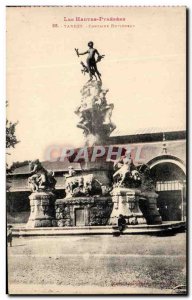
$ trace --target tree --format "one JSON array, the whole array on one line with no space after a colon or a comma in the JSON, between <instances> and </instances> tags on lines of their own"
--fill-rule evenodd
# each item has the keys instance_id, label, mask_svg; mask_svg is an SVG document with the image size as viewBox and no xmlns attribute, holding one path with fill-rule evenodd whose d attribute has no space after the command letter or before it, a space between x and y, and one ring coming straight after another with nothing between
<instances>
[{"instance_id":1,"label":"tree","mask_svg":"<svg viewBox=\"0 0 192 300\"><path fill-rule=\"evenodd\" d=\"M17 126L18 122L13 123L7 120L6 121L6 149L13 148L15 148L15 145L19 142L16 137L15 133L16 129L16 124Z\"/></svg>"},{"instance_id":2,"label":"tree","mask_svg":"<svg viewBox=\"0 0 192 300\"><path fill-rule=\"evenodd\" d=\"M6 149L15 148L15 145L19 142L16 137L15 132L16 134L16 127L18 123L18 122L13 123L10 121L6 119ZM9 169L8 164L6 164L6 168L7 174L8 174L12 172L12 168L10 168ZM9 182L7 179L7 183L6 186L8 192L9 190ZM6 103L6 106L8 106L8 103ZM10 155L11 154L7 152L7 154L8 154Z\"/></svg>"}]
</instances>

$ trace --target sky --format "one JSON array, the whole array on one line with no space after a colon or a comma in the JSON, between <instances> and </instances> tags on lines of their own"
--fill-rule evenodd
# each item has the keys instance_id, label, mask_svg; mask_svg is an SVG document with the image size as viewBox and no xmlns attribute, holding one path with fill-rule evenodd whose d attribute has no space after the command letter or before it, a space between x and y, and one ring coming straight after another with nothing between
<instances>
[{"instance_id":1,"label":"sky","mask_svg":"<svg viewBox=\"0 0 192 300\"><path fill-rule=\"evenodd\" d=\"M102 7L98 8L84 7L8 7L7 12L7 76L7 99L8 103L7 116L10 121L19 121L16 132L19 142L8 157L8 162L36 159L44 160L46 151L51 146L56 145L68 147L75 147L82 146L84 142L81 130L76 127L79 118L73 112L80 103L81 96L80 89L89 78L81 74L80 60L86 61L86 56L77 57L74 48L85 51L89 40L94 41L94 45L101 54L105 54L105 58L97 65L102 75L103 86L109 89L107 97L108 103L114 103L114 108L112 120L117 126L117 134L123 132L129 134L151 128L158 128L163 131L170 130L185 129L186 73L185 11L183 7L161 8L142 8ZM124 17L127 21L119 22L88 22L64 21L64 17L68 18L83 17ZM130 25L130 27L118 28L90 28L89 25L112 25ZM64 25L82 25L84 28L65 28ZM54 28L52 24L59 24Z\"/></svg>"}]
</instances>

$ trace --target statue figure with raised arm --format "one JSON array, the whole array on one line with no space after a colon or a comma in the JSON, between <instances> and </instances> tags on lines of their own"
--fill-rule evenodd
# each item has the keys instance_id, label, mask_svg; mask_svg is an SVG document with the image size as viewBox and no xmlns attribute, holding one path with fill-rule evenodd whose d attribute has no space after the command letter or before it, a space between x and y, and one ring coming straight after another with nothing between
<instances>
[{"instance_id":1,"label":"statue figure with raised arm","mask_svg":"<svg viewBox=\"0 0 192 300\"><path fill-rule=\"evenodd\" d=\"M97 49L93 48L94 44L91 40L88 44L88 48L89 47L87 51L80 53L76 47L75 50L78 56L88 54L86 61L87 65L85 65L82 61L81 64L83 67L82 73L89 73L90 78L89 82L90 81L93 79L93 75L97 80L97 76L100 81L101 81L101 73L98 71L97 66L97 62L101 61L102 58L104 58L104 55L100 55ZM97 55L97 59L95 59L95 55Z\"/></svg>"}]
</instances>

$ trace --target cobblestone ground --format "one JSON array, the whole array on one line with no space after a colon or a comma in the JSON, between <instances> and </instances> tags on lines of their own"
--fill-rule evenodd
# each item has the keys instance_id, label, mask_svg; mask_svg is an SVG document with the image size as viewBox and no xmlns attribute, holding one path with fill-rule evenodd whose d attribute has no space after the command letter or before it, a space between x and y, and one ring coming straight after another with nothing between
<instances>
[{"instance_id":1,"label":"cobblestone ground","mask_svg":"<svg viewBox=\"0 0 192 300\"><path fill-rule=\"evenodd\" d=\"M180 233L174 236L161 237L138 235L122 236L118 237L106 236L37 237L15 238L13 241L13 247L8 247L8 267L9 293L25 294L34 293L40 294L53 293L71 294L72 293L125 293L171 293L173 288L178 285L186 285L186 233Z\"/></svg>"}]
</instances>

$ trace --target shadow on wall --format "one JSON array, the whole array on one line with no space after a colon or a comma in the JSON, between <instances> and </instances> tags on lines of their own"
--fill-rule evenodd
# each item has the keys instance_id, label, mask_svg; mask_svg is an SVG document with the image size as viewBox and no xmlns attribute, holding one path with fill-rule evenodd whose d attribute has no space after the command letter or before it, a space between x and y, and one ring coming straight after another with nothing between
<instances>
[{"instance_id":1,"label":"shadow on wall","mask_svg":"<svg viewBox=\"0 0 192 300\"><path fill-rule=\"evenodd\" d=\"M7 212L7 223L10 224L16 224L27 223L29 218L30 212L31 211L26 211L24 212Z\"/></svg>"}]
</instances>

